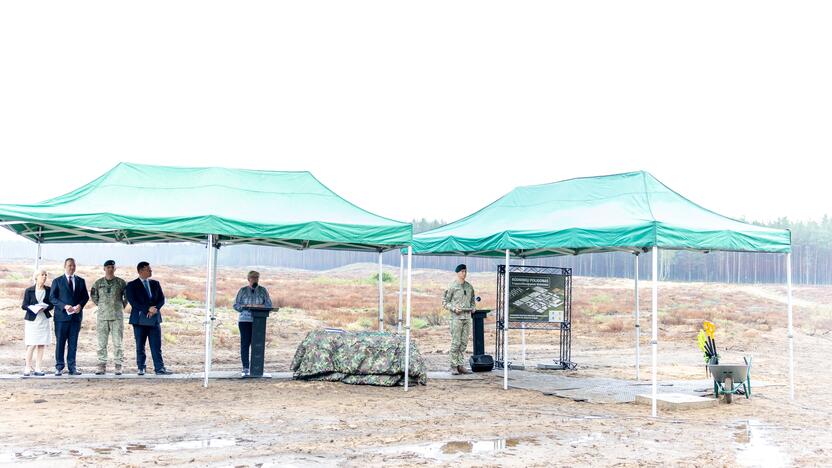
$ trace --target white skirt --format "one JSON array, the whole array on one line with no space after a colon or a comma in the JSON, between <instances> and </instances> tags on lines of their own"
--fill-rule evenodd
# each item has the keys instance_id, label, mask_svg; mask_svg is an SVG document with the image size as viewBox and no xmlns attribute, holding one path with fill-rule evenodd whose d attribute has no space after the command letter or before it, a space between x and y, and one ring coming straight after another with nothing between
<instances>
[{"instance_id":1,"label":"white skirt","mask_svg":"<svg viewBox=\"0 0 832 468\"><path fill-rule=\"evenodd\" d=\"M24 342L26 346L35 345L50 345L52 336L51 327L51 320L47 317L43 311L39 311L34 321L25 320L25 329Z\"/></svg>"}]
</instances>

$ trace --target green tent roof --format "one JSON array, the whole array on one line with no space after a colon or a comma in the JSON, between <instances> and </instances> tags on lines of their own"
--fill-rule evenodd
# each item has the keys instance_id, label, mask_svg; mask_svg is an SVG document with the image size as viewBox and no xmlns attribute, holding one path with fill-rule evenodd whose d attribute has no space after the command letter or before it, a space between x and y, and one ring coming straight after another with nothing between
<instances>
[{"instance_id":1,"label":"green tent roof","mask_svg":"<svg viewBox=\"0 0 832 468\"><path fill-rule=\"evenodd\" d=\"M323 185L310 172L285 172L216 168L184 168L121 163L94 181L68 194L35 204L23 205L0 204L0 225L20 235L39 242L120 242L129 243L187 241L204 243L208 234L216 234L222 244L252 244L277 245L295 248L321 248L377 251L407 245L412 239L412 225L374 215L348 202Z\"/></svg>"},{"instance_id":2,"label":"green tent roof","mask_svg":"<svg viewBox=\"0 0 832 468\"><path fill-rule=\"evenodd\" d=\"M654 246L665 249L745 251L752 252L790 252L791 238L789 230L766 228L728 218L703 208L671 190L647 172L633 172L606 176L572 179L548 184L518 187L493 203L471 215L452 223L414 236L413 249L415 254L501 256L507 248L516 256L527 257L617 251L643 251Z\"/></svg>"}]
</instances>

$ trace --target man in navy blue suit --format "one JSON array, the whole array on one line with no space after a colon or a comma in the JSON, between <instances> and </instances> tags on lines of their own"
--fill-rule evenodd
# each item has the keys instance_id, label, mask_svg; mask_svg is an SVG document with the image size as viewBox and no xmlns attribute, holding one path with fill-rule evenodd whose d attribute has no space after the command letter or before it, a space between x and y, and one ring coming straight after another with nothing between
<instances>
[{"instance_id":1,"label":"man in navy blue suit","mask_svg":"<svg viewBox=\"0 0 832 468\"><path fill-rule=\"evenodd\" d=\"M75 275L76 265L74 258L67 258L64 263L65 274L54 279L51 284L50 299L55 308L54 313L54 322L56 339L55 356L56 376L60 376L66 366L70 375L81 375L76 366L76 356L78 337L80 332L83 315L83 309L89 299L84 279Z\"/></svg>"},{"instance_id":2,"label":"man in navy blue suit","mask_svg":"<svg viewBox=\"0 0 832 468\"><path fill-rule=\"evenodd\" d=\"M136 345L138 375L144 375L146 362L145 343L149 341L155 373L159 375L173 374L165 368L162 356L161 345L162 336L161 329L161 310L165 301L164 295L159 282L151 279L152 270L148 262L142 261L137 266L138 278L127 284L126 293L127 299L132 309L129 321L133 328Z\"/></svg>"}]
</instances>

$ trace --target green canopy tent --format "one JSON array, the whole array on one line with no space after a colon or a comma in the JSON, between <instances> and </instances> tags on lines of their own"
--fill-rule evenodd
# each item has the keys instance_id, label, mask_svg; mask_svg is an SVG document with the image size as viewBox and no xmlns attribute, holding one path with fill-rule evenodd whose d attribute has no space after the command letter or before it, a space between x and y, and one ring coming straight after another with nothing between
<instances>
[{"instance_id":1,"label":"green canopy tent","mask_svg":"<svg viewBox=\"0 0 832 468\"><path fill-rule=\"evenodd\" d=\"M791 288L791 236L788 230L766 228L728 218L703 208L670 189L647 172L640 171L613 175L572 179L548 184L519 187L473 214L444 226L414 236L412 249L416 255L466 255L492 257L505 256L507 267L511 256L523 259L534 257L620 251L635 253L636 323L636 366L638 370L638 254L653 251L653 326L652 337L653 367L653 415L656 411L657 296L657 257L659 249L689 250L706 252L715 251L786 253L788 293L788 326L791 394L793 398L793 354ZM508 350L507 319L504 323L504 350ZM504 388L507 388L508 366L504 365Z\"/></svg>"},{"instance_id":2,"label":"green canopy tent","mask_svg":"<svg viewBox=\"0 0 832 468\"><path fill-rule=\"evenodd\" d=\"M37 269L42 243L115 242L129 244L149 242L192 242L210 245L207 264L205 333L206 347L204 385L207 386L211 363L211 339L216 289L216 267L217 251L221 246L244 244L276 246L298 249L328 249L379 252L379 327L383 328L383 296L381 268L381 254L385 251L410 245L413 225L377 216L349 203L322 184L310 172L286 172L215 168L187 168L121 163L102 176L70 193L38 203L21 205L0 204L0 226L38 243ZM408 273L408 300L410 292L410 277Z\"/></svg>"}]
</instances>

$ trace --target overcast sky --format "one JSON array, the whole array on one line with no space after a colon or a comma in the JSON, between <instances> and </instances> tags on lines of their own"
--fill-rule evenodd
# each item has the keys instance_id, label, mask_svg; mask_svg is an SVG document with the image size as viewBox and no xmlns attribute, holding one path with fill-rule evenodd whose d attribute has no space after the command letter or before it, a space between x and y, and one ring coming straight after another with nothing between
<instances>
[{"instance_id":1,"label":"overcast sky","mask_svg":"<svg viewBox=\"0 0 832 468\"><path fill-rule=\"evenodd\" d=\"M643 169L699 204L732 217L817 219L832 212L829 163L832 146L832 2L486 2L385 2L3 2L0 6L0 155L3 169L0 203L32 202L59 195L88 182L121 161L182 166L216 166L309 171L342 196L372 212L402 220L425 217L451 221L475 211L516 186Z\"/></svg>"}]
</instances>

